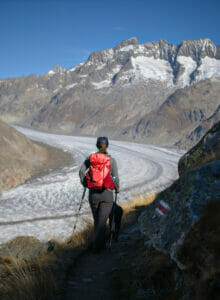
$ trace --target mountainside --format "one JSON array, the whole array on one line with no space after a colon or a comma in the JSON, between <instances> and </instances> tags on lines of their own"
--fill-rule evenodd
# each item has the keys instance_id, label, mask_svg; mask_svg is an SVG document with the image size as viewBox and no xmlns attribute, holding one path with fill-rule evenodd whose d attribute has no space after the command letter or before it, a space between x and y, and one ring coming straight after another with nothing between
<instances>
[{"instance_id":1,"label":"mountainside","mask_svg":"<svg viewBox=\"0 0 220 300\"><path fill-rule=\"evenodd\" d=\"M55 132L91 135L105 134L111 137L134 140L148 141L149 136L143 133L139 134L137 130L138 124L148 120L148 114L153 114L159 110L157 118L163 117L158 122L158 126L166 120L167 116L162 114L164 101L169 101L170 97L177 97L176 90L182 88L195 85L206 79L220 77L220 47L214 45L210 39L185 40L179 45L173 45L163 40L159 42L151 42L139 45L135 37L122 42L113 48L92 53L87 61L67 70L57 65L46 74L39 76L33 75L12 79L0 80L0 115L3 120L10 123L16 123ZM220 101L217 93L220 83L217 79L215 83L207 83L207 96L203 95L203 101L197 104L198 98L195 92L192 97L189 90L186 100L193 102L194 110L206 111L207 103L212 103L211 108L207 111L207 118L214 114ZM186 130L183 135L175 136L169 144L184 147L180 140L189 134L206 118L205 114L204 117L197 117L198 122ZM153 143L165 144L166 137L160 139L158 133L156 139L151 139ZM190 137L185 143L187 148L192 144ZM160 132L159 126L156 130Z\"/></svg>"},{"instance_id":2,"label":"mountainside","mask_svg":"<svg viewBox=\"0 0 220 300\"><path fill-rule=\"evenodd\" d=\"M145 140L146 142L155 144L159 140L164 145L171 146L175 145L187 149L198 141L214 123L220 120L220 95L220 81L210 79L198 83L192 86L177 90L171 95L167 99L159 108L148 113L135 124L133 124L125 130L123 134L132 136L137 141Z\"/></svg>"},{"instance_id":3,"label":"mountainside","mask_svg":"<svg viewBox=\"0 0 220 300\"><path fill-rule=\"evenodd\" d=\"M30 140L25 136L21 133L6 124L0 120L0 189L0 193L8 189L16 186L24 182L28 179L38 174L46 172L50 169L61 167L68 163L72 160L71 156L59 150Z\"/></svg>"}]
</instances>

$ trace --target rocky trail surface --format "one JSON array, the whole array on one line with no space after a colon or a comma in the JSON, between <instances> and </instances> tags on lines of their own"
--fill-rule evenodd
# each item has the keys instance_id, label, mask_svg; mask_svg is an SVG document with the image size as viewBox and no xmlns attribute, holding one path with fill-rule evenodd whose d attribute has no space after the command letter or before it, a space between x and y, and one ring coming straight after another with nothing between
<instances>
[{"instance_id":1,"label":"rocky trail surface","mask_svg":"<svg viewBox=\"0 0 220 300\"><path fill-rule=\"evenodd\" d=\"M53 237L63 240L72 234L73 226L78 212L79 204L83 189L80 183L78 173L79 167L87 156L91 153L97 150L95 146L96 142L96 138L58 135L45 133L19 127L15 127L30 138L56 147L70 153L74 158L74 164L46 175L33 179L22 185L3 193L0 197L0 225L1 231L0 242L4 242L14 237L22 235L32 235L43 241L47 241ZM121 185L120 202L127 202L132 199L133 195L141 194L151 191L157 192L162 190L169 185L178 177L177 166L178 161L183 152L179 150L148 145L116 141L110 141L109 153L116 159L118 166ZM91 218L91 215L86 195L77 225L76 230L82 230Z\"/></svg>"}]
</instances>

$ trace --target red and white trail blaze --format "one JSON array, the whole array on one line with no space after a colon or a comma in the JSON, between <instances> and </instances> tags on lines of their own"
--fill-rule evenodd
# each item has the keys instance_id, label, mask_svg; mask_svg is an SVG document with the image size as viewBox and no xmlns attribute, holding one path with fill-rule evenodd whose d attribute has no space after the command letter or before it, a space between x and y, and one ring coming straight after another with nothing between
<instances>
[{"instance_id":1,"label":"red and white trail blaze","mask_svg":"<svg viewBox=\"0 0 220 300\"><path fill-rule=\"evenodd\" d=\"M162 216L166 214L167 214L167 213L170 209L170 208L169 204L168 204L162 200L158 203L156 210L157 213Z\"/></svg>"}]
</instances>

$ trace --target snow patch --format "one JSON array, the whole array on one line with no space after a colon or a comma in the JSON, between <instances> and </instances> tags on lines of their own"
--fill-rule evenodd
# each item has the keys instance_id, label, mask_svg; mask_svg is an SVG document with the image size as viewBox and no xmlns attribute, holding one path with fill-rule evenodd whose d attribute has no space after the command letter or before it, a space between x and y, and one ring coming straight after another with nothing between
<instances>
[{"instance_id":1,"label":"snow patch","mask_svg":"<svg viewBox=\"0 0 220 300\"><path fill-rule=\"evenodd\" d=\"M160 59L156 59L152 57L139 56L135 58L133 56L131 59L133 69L130 70L124 73L120 80L127 81L133 80L138 81L145 80L143 81L153 80L166 81L168 86L172 86L173 84L173 76L172 69L168 62L164 60Z\"/></svg>"},{"instance_id":2,"label":"snow patch","mask_svg":"<svg viewBox=\"0 0 220 300\"><path fill-rule=\"evenodd\" d=\"M69 72L73 72L78 68L84 64L84 62L83 62L79 64L77 64L77 65L73 67L68 70Z\"/></svg>"},{"instance_id":3,"label":"snow patch","mask_svg":"<svg viewBox=\"0 0 220 300\"><path fill-rule=\"evenodd\" d=\"M191 80L190 76L195 70L197 66L197 63L190 57L183 56L179 56L178 55L177 60L184 68L185 69L183 73L178 80L178 86L185 87L183 86L190 85Z\"/></svg>"},{"instance_id":4,"label":"snow patch","mask_svg":"<svg viewBox=\"0 0 220 300\"><path fill-rule=\"evenodd\" d=\"M73 84L66 86L67 91L68 90L72 88L78 84L79 83L73 83Z\"/></svg>"},{"instance_id":5,"label":"snow patch","mask_svg":"<svg viewBox=\"0 0 220 300\"><path fill-rule=\"evenodd\" d=\"M146 49L143 45L140 45L134 49L134 54L147 54L147 50Z\"/></svg>"},{"instance_id":6,"label":"snow patch","mask_svg":"<svg viewBox=\"0 0 220 300\"><path fill-rule=\"evenodd\" d=\"M115 68L112 69L112 72L105 74L107 75L105 80L104 80L100 82L96 82L98 83L94 82L92 83L95 87L95 89L100 89L108 87L110 87L112 83L112 79L114 75L118 73L120 71L121 67L120 65L116 65Z\"/></svg>"},{"instance_id":7,"label":"snow patch","mask_svg":"<svg viewBox=\"0 0 220 300\"><path fill-rule=\"evenodd\" d=\"M116 67L112 69L112 76L116 74L120 71L121 67L122 66L118 65Z\"/></svg>"},{"instance_id":8,"label":"snow patch","mask_svg":"<svg viewBox=\"0 0 220 300\"><path fill-rule=\"evenodd\" d=\"M46 74L51 75L55 75L53 74L57 73L52 70L51 70Z\"/></svg>"},{"instance_id":9,"label":"snow patch","mask_svg":"<svg viewBox=\"0 0 220 300\"><path fill-rule=\"evenodd\" d=\"M106 65L107 64L100 64L96 69L96 70L100 70L104 68Z\"/></svg>"},{"instance_id":10,"label":"snow patch","mask_svg":"<svg viewBox=\"0 0 220 300\"><path fill-rule=\"evenodd\" d=\"M220 75L220 60L214 59L215 58L206 57L201 59L202 62L198 69L198 74L196 77L196 82L209 78L214 77L219 77Z\"/></svg>"},{"instance_id":11,"label":"snow patch","mask_svg":"<svg viewBox=\"0 0 220 300\"><path fill-rule=\"evenodd\" d=\"M91 83L95 86L95 89L100 89L108 87L111 85L111 80L108 79L100 82L94 83L96 82Z\"/></svg>"},{"instance_id":12,"label":"snow patch","mask_svg":"<svg viewBox=\"0 0 220 300\"><path fill-rule=\"evenodd\" d=\"M126 46L121 48L117 51L123 51L121 52L125 51L128 51L133 50L134 46L132 45L128 45Z\"/></svg>"}]
</instances>

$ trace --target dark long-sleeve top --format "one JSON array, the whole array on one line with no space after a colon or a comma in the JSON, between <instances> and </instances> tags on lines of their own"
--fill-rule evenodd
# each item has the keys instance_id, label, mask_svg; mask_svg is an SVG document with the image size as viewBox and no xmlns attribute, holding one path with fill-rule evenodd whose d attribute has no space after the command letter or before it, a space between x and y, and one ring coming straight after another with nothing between
<instances>
[{"instance_id":1,"label":"dark long-sleeve top","mask_svg":"<svg viewBox=\"0 0 220 300\"><path fill-rule=\"evenodd\" d=\"M111 175L114 180L115 190L119 189L119 178L117 164L115 159L109 155L107 155L111 158L110 162L111 168ZM88 169L89 169L90 163L89 158L87 158L82 165L79 171L79 175L81 183L83 184L85 179L85 175Z\"/></svg>"}]
</instances>

